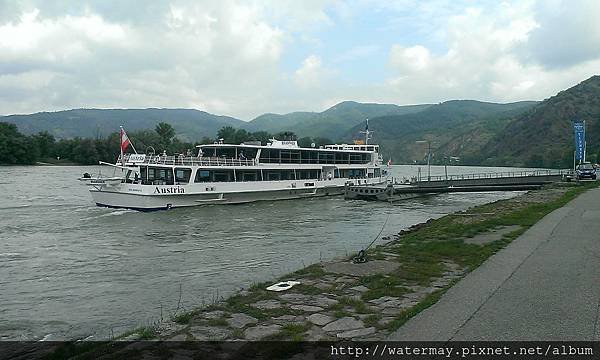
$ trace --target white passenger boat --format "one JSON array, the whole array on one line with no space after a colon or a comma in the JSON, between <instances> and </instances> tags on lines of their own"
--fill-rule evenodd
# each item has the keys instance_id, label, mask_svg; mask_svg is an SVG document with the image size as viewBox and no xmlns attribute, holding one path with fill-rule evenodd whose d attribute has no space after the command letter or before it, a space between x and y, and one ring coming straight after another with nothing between
<instances>
[{"instance_id":1,"label":"white passenger boat","mask_svg":"<svg viewBox=\"0 0 600 360\"><path fill-rule=\"evenodd\" d=\"M279 200L343 194L345 185L373 185L387 183L387 177L377 145L369 144L368 125L363 144L338 144L319 147L301 148L296 141L282 141L274 139L267 145L256 143L229 144L219 143L198 146L198 153L193 156L178 155L174 156L146 154L122 154L130 142L122 129L122 153L116 164L100 163L112 166L121 177L116 182L114 175L109 181L96 177L84 179L97 206L143 210L155 210L211 204L231 204L265 200Z\"/></svg>"}]
</instances>

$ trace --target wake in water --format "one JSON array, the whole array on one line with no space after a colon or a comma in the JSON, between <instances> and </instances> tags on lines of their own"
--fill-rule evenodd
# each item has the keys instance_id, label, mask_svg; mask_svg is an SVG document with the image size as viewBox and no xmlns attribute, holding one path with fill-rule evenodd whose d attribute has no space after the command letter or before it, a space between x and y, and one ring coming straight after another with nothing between
<instances>
[{"instance_id":1,"label":"wake in water","mask_svg":"<svg viewBox=\"0 0 600 360\"><path fill-rule=\"evenodd\" d=\"M125 209L123 210L113 210L107 213L102 214L86 218L82 218L81 220L84 221L88 221L106 217L117 216L129 213L137 213L137 211L133 210Z\"/></svg>"}]
</instances>

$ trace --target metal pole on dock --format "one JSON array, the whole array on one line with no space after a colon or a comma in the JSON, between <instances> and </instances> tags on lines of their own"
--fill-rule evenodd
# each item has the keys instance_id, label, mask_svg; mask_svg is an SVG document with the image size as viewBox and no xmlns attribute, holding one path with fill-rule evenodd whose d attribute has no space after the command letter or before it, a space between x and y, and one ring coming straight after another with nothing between
<instances>
[{"instance_id":1,"label":"metal pole on dock","mask_svg":"<svg viewBox=\"0 0 600 360\"><path fill-rule=\"evenodd\" d=\"M432 180L431 179L430 167L431 151L431 141L428 141L428 159L427 163L428 167L428 181Z\"/></svg>"},{"instance_id":2,"label":"metal pole on dock","mask_svg":"<svg viewBox=\"0 0 600 360\"><path fill-rule=\"evenodd\" d=\"M448 180L447 165L447 157L444 157L444 163L445 175L445 179L447 183Z\"/></svg>"}]
</instances>

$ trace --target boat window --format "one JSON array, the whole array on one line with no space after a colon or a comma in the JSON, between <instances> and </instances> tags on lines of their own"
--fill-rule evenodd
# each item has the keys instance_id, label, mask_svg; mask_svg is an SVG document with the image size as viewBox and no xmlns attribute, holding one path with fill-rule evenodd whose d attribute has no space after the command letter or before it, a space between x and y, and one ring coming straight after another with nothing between
<instances>
[{"instance_id":1,"label":"boat window","mask_svg":"<svg viewBox=\"0 0 600 360\"><path fill-rule=\"evenodd\" d=\"M260 172L256 171L241 171L236 174L237 181L242 181L246 182L251 181L259 181L260 179Z\"/></svg>"},{"instance_id":2,"label":"boat window","mask_svg":"<svg viewBox=\"0 0 600 360\"><path fill-rule=\"evenodd\" d=\"M298 177L298 179L319 179L321 174L321 170L297 170L296 173Z\"/></svg>"},{"instance_id":3,"label":"boat window","mask_svg":"<svg viewBox=\"0 0 600 360\"><path fill-rule=\"evenodd\" d=\"M333 152L318 152L318 163L321 164L331 164L335 163L334 154Z\"/></svg>"},{"instance_id":4,"label":"boat window","mask_svg":"<svg viewBox=\"0 0 600 360\"><path fill-rule=\"evenodd\" d=\"M282 150L280 151L281 157L281 163L300 163L300 158L301 152L298 150Z\"/></svg>"},{"instance_id":5,"label":"boat window","mask_svg":"<svg viewBox=\"0 0 600 360\"><path fill-rule=\"evenodd\" d=\"M260 161L263 163L280 163L281 160L280 155L280 150L278 149L262 149L261 152L260 157Z\"/></svg>"},{"instance_id":6,"label":"boat window","mask_svg":"<svg viewBox=\"0 0 600 360\"><path fill-rule=\"evenodd\" d=\"M379 168L375 168L377 169L374 169L374 175L375 177L379 177L381 176L381 172Z\"/></svg>"},{"instance_id":7,"label":"boat window","mask_svg":"<svg viewBox=\"0 0 600 360\"><path fill-rule=\"evenodd\" d=\"M214 182L229 182L233 181L233 171L214 171Z\"/></svg>"},{"instance_id":8,"label":"boat window","mask_svg":"<svg viewBox=\"0 0 600 360\"><path fill-rule=\"evenodd\" d=\"M148 167L145 182L145 184L162 185L174 185L174 181L173 170L172 168L168 168Z\"/></svg>"},{"instance_id":9,"label":"boat window","mask_svg":"<svg viewBox=\"0 0 600 360\"><path fill-rule=\"evenodd\" d=\"M195 182L210 182L210 172L207 170L203 170L199 169L196 173Z\"/></svg>"},{"instance_id":10,"label":"boat window","mask_svg":"<svg viewBox=\"0 0 600 360\"><path fill-rule=\"evenodd\" d=\"M274 181L282 179L279 172L267 172L267 179L270 181Z\"/></svg>"},{"instance_id":11,"label":"boat window","mask_svg":"<svg viewBox=\"0 0 600 360\"><path fill-rule=\"evenodd\" d=\"M189 168L175 168L175 181L178 183L188 183L190 179L191 175L191 169Z\"/></svg>"}]
</instances>

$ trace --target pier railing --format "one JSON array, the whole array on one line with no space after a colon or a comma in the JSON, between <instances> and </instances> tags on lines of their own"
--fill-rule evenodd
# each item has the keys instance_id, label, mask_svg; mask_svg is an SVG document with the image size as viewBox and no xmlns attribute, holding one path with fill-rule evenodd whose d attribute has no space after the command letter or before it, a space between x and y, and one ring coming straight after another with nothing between
<instances>
[{"instance_id":1,"label":"pier railing","mask_svg":"<svg viewBox=\"0 0 600 360\"><path fill-rule=\"evenodd\" d=\"M253 166L256 164L254 159L241 159L214 157L177 156L155 155L146 155L143 161L132 161L130 156L136 154L126 154L124 157L125 163L131 164L133 163L137 165L167 165L178 166L176 165L185 166ZM119 155L118 162L121 162L121 158Z\"/></svg>"},{"instance_id":2,"label":"pier railing","mask_svg":"<svg viewBox=\"0 0 600 360\"><path fill-rule=\"evenodd\" d=\"M572 174L572 170L557 170L549 169L547 170L529 170L505 172L483 173L464 174L444 175L438 175L429 177L421 175L420 179L416 179L417 182L438 181L466 180L487 179L510 178L541 176L566 176Z\"/></svg>"}]
</instances>

